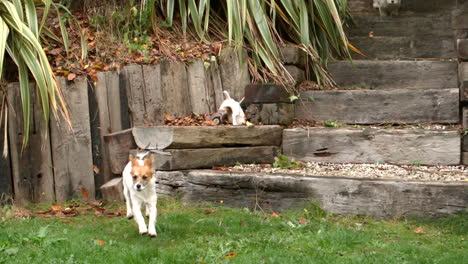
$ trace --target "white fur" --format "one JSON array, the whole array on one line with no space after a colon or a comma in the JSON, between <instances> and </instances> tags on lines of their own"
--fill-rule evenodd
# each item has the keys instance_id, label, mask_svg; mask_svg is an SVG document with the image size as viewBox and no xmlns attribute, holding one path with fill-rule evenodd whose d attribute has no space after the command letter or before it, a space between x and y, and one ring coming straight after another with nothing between
<instances>
[{"instance_id":1,"label":"white fur","mask_svg":"<svg viewBox=\"0 0 468 264\"><path fill-rule=\"evenodd\" d=\"M233 125L237 126L238 125L244 125L246 122L244 111L242 109L239 102L238 102L231 98L228 92L227 91L223 91L224 95L225 94L226 98L223 102L219 108L220 111L228 111L228 109L230 109L232 113L230 120L231 120Z\"/></svg>"},{"instance_id":2,"label":"white fur","mask_svg":"<svg viewBox=\"0 0 468 264\"><path fill-rule=\"evenodd\" d=\"M398 15L398 12L401 4L401 0L373 0L373 7L379 9L379 12L381 16L394 15Z\"/></svg>"},{"instance_id":3,"label":"white fur","mask_svg":"<svg viewBox=\"0 0 468 264\"><path fill-rule=\"evenodd\" d=\"M137 192L136 183L134 185L131 173L132 166L132 162L129 162L123 170L123 184L127 210L127 218L131 218L134 217L138 225L140 234L148 233L151 237L157 235L155 227L157 218L157 202L156 185L155 176ZM149 218L148 227L146 225L141 210L142 205L145 205L146 209L146 214ZM145 165L143 160L139 160L137 155L137 161L141 166Z\"/></svg>"}]
</instances>

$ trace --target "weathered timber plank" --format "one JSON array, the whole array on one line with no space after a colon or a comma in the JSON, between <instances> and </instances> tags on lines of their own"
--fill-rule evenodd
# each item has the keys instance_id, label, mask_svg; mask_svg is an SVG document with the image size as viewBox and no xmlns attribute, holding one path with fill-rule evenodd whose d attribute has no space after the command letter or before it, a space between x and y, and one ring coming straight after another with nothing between
<instances>
[{"instance_id":1,"label":"weathered timber plank","mask_svg":"<svg viewBox=\"0 0 468 264\"><path fill-rule=\"evenodd\" d=\"M458 57L464 60L468 60L468 39L466 38L462 38L464 39L457 39L457 51Z\"/></svg>"},{"instance_id":2,"label":"weathered timber plank","mask_svg":"<svg viewBox=\"0 0 468 264\"><path fill-rule=\"evenodd\" d=\"M171 88L166 85L172 81L169 79L174 78L174 72L167 71L166 63L162 63L157 65L129 65L123 68L122 75L123 82L126 89L129 112L132 126L143 125L147 124L156 125L162 124L164 119L164 112L168 107L171 112L176 108L182 108L186 107L186 103L176 106L171 106L173 99L167 100L165 94L172 98L175 94L171 93ZM179 87L181 82L182 84L186 83L186 79L177 79L172 85ZM186 71L179 71L175 78L183 77ZM181 95L187 95L182 93Z\"/></svg>"},{"instance_id":3,"label":"weathered timber plank","mask_svg":"<svg viewBox=\"0 0 468 264\"><path fill-rule=\"evenodd\" d=\"M93 145L93 159L98 159L99 162L94 161L95 165L99 166L104 182L109 181L112 177L110 169L108 149L104 143L103 136L105 134L111 133L114 131L122 131L121 105L120 86L119 74L116 72L99 72L97 75L97 83L95 87L94 92L97 103L99 129L94 129L95 123L96 121L92 114L94 107L90 101L91 126L91 134L94 142L95 140L94 134L98 134L100 143L98 147ZM92 93L90 93L90 100L92 99Z\"/></svg>"},{"instance_id":4,"label":"weathered timber plank","mask_svg":"<svg viewBox=\"0 0 468 264\"><path fill-rule=\"evenodd\" d=\"M205 69L204 62L200 60L194 60L187 66L188 83L190 100L192 108L191 111L198 114L203 114L212 113L216 112L215 105L216 105L215 98L215 93L212 85L208 85L207 77L205 73Z\"/></svg>"},{"instance_id":5,"label":"weathered timber plank","mask_svg":"<svg viewBox=\"0 0 468 264\"><path fill-rule=\"evenodd\" d=\"M245 94L245 98L244 102L247 103L291 103L290 98L289 100L290 94L286 90L284 86L280 85L272 84L251 84L246 86Z\"/></svg>"},{"instance_id":6,"label":"weathered timber plank","mask_svg":"<svg viewBox=\"0 0 468 264\"><path fill-rule=\"evenodd\" d=\"M237 207L258 208L258 206L265 210L284 210L305 205L313 201L317 202L326 212L338 214L367 215L379 218L410 217L440 217L460 213L466 210L468 202L468 183L405 182L378 180L356 179L333 177L316 177L312 175L302 176L297 175L257 173L229 172L204 170L187 171L183 174L174 172L157 172L159 184L158 190L169 193L176 193L186 201L203 201L218 202L223 199L225 205Z\"/></svg>"},{"instance_id":7,"label":"weathered timber plank","mask_svg":"<svg viewBox=\"0 0 468 264\"><path fill-rule=\"evenodd\" d=\"M62 88L65 100L68 106L72 125L72 130L69 129L61 115L57 121L54 117L51 123L51 142L53 158L56 198L59 201L64 201L73 197L82 198L82 190L86 189L90 200L95 198L95 190L91 142L87 82L86 78L82 77L78 77L73 82L69 82L64 78L59 78L58 82Z\"/></svg>"},{"instance_id":8,"label":"weathered timber plank","mask_svg":"<svg viewBox=\"0 0 468 264\"><path fill-rule=\"evenodd\" d=\"M145 83L143 78L142 67L141 65L126 65L123 69L121 74L125 84L129 110L130 120L132 126L140 125L144 125L145 123L144 117L146 113L145 104L145 99L143 93Z\"/></svg>"},{"instance_id":9,"label":"weathered timber plank","mask_svg":"<svg viewBox=\"0 0 468 264\"><path fill-rule=\"evenodd\" d=\"M459 65L458 72L458 76L460 84L460 100L463 101L468 101L468 62L461 62Z\"/></svg>"},{"instance_id":10,"label":"weathered timber plank","mask_svg":"<svg viewBox=\"0 0 468 264\"><path fill-rule=\"evenodd\" d=\"M142 75L144 79L143 94L145 102L145 111L144 116L146 124L157 125L163 124L164 120L164 112L167 106L164 99L163 95L161 77L161 67L158 63L157 65L142 65Z\"/></svg>"},{"instance_id":11,"label":"weathered timber plank","mask_svg":"<svg viewBox=\"0 0 468 264\"><path fill-rule=\"evenodd\" d=\"M9 154L4 158L3 153L0 157L0 197L13 197L13 193L12 176L10 154ZM5 132L9 133L5 129L5 119L1 119L4 117L0 117L0 146L2 154L4 149L5 144L8 144L8 137L5 141ZM7 102L5 95L0 88L0 106Z\"/></svg>"},{"instance_id":12,"label":"weathered timber plank","mask_svg":"<svg viewBox=\"0 0 468 264\"><path fill-rule=\"evenodd\" d=\"M220 70L223 89L229 92L232 98L238 101L242 99L244 95L245 91L245 86L250 84L250 79L249 70L248 70L246 53L244 51L243 54L244 58L242 60L242 64L240 65L238 54L234 49L229 48L227 49L223 49L219 58Z\"/></svg>"},{"instance_id":13,"label":"weathered timber plank","mask_svg":"<svg viewBox=\"0 0 468 264\"><path fill-rule=\"evenodd\" d=\"M284 66L286 70L294 80L294 85L302 82L306 80L306 74L305 70L294 65L286 65Z\"/></svg>"},{"instance_id":14,"label":"weathered timber plank","mask_svg":"<svg viewBox=\"0 0 468 264\"><path fill-rule=\"evenodd\" d=\"M314 162L353 163L373 163L378 162L382 163L411 164L416 162L429 165L452 165L460 163L460 136L458 131L422 130L390 129L361 129L339 128L311 128L303 129L297 128L295 129L285 129L283 135L283 154L299 160Z\"/></svg>"},{"instance_id":15,"label":"weathered timber plank","mask_svg":"<svg viewBox=\"0 0 468 264\"><path fill-rule=\"evenodd\" d=\"M220 106L224 100L223 91L223 89L220 71L221 71L215 56L212 56L209 62L208 66L205 70L205 77L207 90L213 93L214 103L214 107L213 112L215 112Z\"/></svg>"},{"instance_id":16,"label":"weathered timber plank","mask_svg":"<svg viewBox=\"0 0 468 264\"><path fill-rule=\"evenodd\" d=\"M249 118L250 122L255 124L274 125L290 125L294 118L294 110L295 105L290 103L271 103L269 104L252 104L248 106L246 110L246 114Z\"/></svg>"},{"instance_id":17,"label":"weathered timber plank","mask_svg":"<svg viewBox=\"0 0 468 264\"><path fill-rule=\"evenodd\" d=\"M132 134L132 129L125 129L127 130L120 131L115 133L104 135L104 143L108 146L109 154L109 161L111 170L113 174L121 174L124 168L128 161L129 151L137 147Z\"/></svg>"},{"instance_id":18,"label":"weathered timber plank","mask_svg":"<svg viewBox=\"0 0 468 264\"><path fill-rule=\"evenodd\" d=\"M307 57L306 59L307 54L302 50L298 47L296 46L286 45L288 46L281 47L280 50L280 55L282 62L286 65L290 65L305 66Z\"/></svg>"},{"instance_id":19,"label":"weathered timber plank","mask_svg":"<svg viewBox=\"0 0 468 264\"><path fill-rule=\"evenodd\" d=\"M133 135L138 148L151 150L156 149L177 148L200 148L217 147L240 146L266 146L271 145L278 146L281 144L282 128L279 126L254 126L250 127L230 126L218 126L214 127L206 126L157 126L153 127L133 127Z\"/></svg>"},{"instance_id":20,"label":"weathered timber plank","mask_svg":"<svg viewBox=\"0 0 468 264\"><path fill-rule=\"evenodd\" d=\"M187 76L187 72L184 63L175 61L166 61L168 60L160 62L162 96L164 101L164 111L168 113L173 117L181 117L189 115L191 111L188 83Z\"/></svg>"},{"instance_id":21,"label":"weathered timber plank","mask_svg":"<svg viewBox=\"0 0 468 264\"><path fill-rule=\"evenodd\" d=\"M456 52L453 37L440 38L436 41L433 41L435 36L423 36L419 37L350 37L349 42L368 57L364 57L352 51L351 55L356 59L391 59L414 58L451 58L456 57Z\"/></svg>"},{"instance_id":22,"label":"weathered timber plank","mask_svg":"<svg viewBox=\"0 0 468 264\"><path fill-rule=\"evenodd\" d=\"M407 89L400 89L396 90L356 90L310 91L302 92L300 97L303 100L296 104L296 118L302 119L322 121L331 120L336 120L343 123L356 124L406 123L410 124L421 123L453 123L455 124L459 122L459 89L427 89L423 90Z\"/></svg>"},{"instance_id":23,"label":"weathered timber plank","mask_svg":"<svg viewBox=\"0 0 468 264\"><path fill-rule=\"evenodd\" d=\"M347 61L338 61L329 63L329 69L332 76L339 86L349 88L386 89L406 89L410 88L419 89L446 88L454 88L458 87L457 76L457 68L458 66L456 61L380 61L354 60L352 64Z\"/></svg>"},{"instance_id":24,"label":"weathered timber plank","mask_svg":"<svg viewBox=\"0 0 468 264\"><path fill-rule=\"evenodd\" d=\"M214 166L231 166L237 163L251 163L264 164L273 163L275 158L279 152L279 147L275 146L257 146L253 147L216 148L181 149L167 149L163 151L155 151L155 170L179 170L192 169L211 168Z\"/></svg>"},{"instance_id":25,"label":"weathered timber plank","mask_svg":"<svg viewBox=\"0 0 468 264\"><path fill-rule=\"evenodd\" d=\"M119 76L118 72L99 72L97 75L98 80L95 88L96 98L98 102L100 124L101 126L102 134L113 133L111 132L121 131L123 126L122 123L122 119L120 114L122 106L121 102Z\"/></svg>"},{"instance_id":26,"label":"weathered timber plank","mask_svg":"<svg viewBox=\"0 0 468 264\"><path fill-rule=\"evenodd\" d=\"M462 159L461 164L464 165L468 165L468 152L462 152Z\"/></svg>"},{"instance_id":27,"label":"weathered timber plank","mask_svg":"<svg viewBox=\"0 0 468 264\"><path fill-rule=\"evenodd\" d=\"M19 203L30 202L52 202L55 198L50 145L49 128L43 117L39 96L36 92L36 88L32 85L30 86L31 92L30 128L29 145L23 150L24 128L23 115L19 83L8 84L9 108L9 131L10 151L12 166L13 185L15 194L15 201Z\"/></svg>"},{"instance_id":28,"label":"weathered timber plank","mask_svg":"<svg viewBox=\"0 0 468 264\"><path fill-rule=\"evenodd\" d=\"M118 177L110 180L100 187L101 193L102 191L102 196L103 200L108 201L116 201L123 202L124 200L123 190L122 177Z\"/></svg>"},{"instance_id":29,"label":"weathered timber plank","mask_svg":"<svg viewBox=\"0 0 468 264\"><path fill-rule=\"evenodd\" d=\"M452 16L450 12L445 12L443 13L416 14L409 16L402 15L400 16L388 16L384 17L380 16L359 16L353 17L353 23L346 31L349 36L354 36L368 37L371 32L374 37L389 36L399 37L404 36L410 37L417 36L432 36L435 38L448 37L452 37L453 32L452 31L451 18Z\"/></svg>"},{"instance_id":30,"label":"weathered timber plank","mask_svg":"<svg viewBox=\"0 0 468 264\"><path fill-rule=\"evenodd\" d=\"M442 1L438 0L413 0L409 1L401 1L400 15L405 14L414 15L414 13L425 12L444 12L449 11L457 7L457 0L446 0ZM371 0L349 0L347 3L351 13L356 16L359 15L371 15L378 16L379 14L378 10L374 8Z\"/></svg>"}]
</instances>

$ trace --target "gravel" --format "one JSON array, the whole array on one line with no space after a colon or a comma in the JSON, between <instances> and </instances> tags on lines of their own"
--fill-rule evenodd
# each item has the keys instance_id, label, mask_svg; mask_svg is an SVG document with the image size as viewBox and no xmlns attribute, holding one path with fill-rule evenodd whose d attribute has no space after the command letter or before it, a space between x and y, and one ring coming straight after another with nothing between
<instances>
[{"instance_id":1,"label":"gravel","mask_svg":"<svg viewBox=\"0 0 468 264\"><path fill-rule=\"evenodd\" d=\"M468 181L468 167L460 165L456 166L429 166L407 165L375 164L343 164L323 163L310 162L301 164L301 168L289 169L275 168L268 164L243 164L228 168L232 171L259 172L274 173L281 173L294 174L306 176L323 176L346 177L357 178L380 179L396 180L401 181L430 181L434 182L463 181Z\"/></svg>"}]
</instances>

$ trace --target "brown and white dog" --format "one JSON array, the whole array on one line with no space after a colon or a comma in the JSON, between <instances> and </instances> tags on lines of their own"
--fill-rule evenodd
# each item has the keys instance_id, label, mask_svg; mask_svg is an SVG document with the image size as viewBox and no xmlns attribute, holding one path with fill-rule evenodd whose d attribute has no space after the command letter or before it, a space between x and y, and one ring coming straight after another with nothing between
<instances>
[{"instance_id":1,"label":"brown and white dog","mask_svg":"<svg viewBox=\"0 0 468 264\"><path fill-rule=\"evenodd\" d=\"M155 237L157 235L155 225L156 225L157 211L157 201L156 186L155 171L153 165L154 154L142 153L135 156L131 154L129 156L129 161L123 171L123 184L127 210L127 218L129 219L134 218L138 225L140 234L142 235L148 233L150 237ZM149 215L149 222L147 227L141 211L144 204L146 211L146 215Z\"/></svg>"}]
</instances>

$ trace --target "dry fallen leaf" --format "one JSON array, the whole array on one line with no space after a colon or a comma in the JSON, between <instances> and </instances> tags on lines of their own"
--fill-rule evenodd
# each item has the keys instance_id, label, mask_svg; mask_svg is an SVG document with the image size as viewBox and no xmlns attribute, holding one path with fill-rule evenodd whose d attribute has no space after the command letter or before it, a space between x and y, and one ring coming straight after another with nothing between
<instances>
[{"instance_id":1,"label":"dry fallen leaf","mask_svg":"<svg viewBox=\"0 0 468 264\"><path fill-rule=\"evenodd\" d=\"M418 227L412 231L415 233L420 234L424 234L425 233L423 229L421 228L423 227Z\"/></svg>"},{"instance_id":2,"label":"dry fallen leaf","mask_svg":"<svg viewBox=\"0 0 468 264\"><path fill-rule=\"evenodd\" d=\"M204 214L207 215L213 213L214 211L210 209L208 209L204 211Z\"/></svg>"},{"instance_id":3,"label":"dry fallen leaf","mask_svg":"<svg viewBox=\"0 0 468 264\"><path fill-rule=\"evenodd\" d=\"M248 120L246 123L246 125L247 127L254 126L253 123L249 122Z\"/></svg>"},{"instance_id":4,"label":"dry fallen leaf","mask_svg":"<svg viewBox=\"0 0 468 264\"><path fill-rule=\"evenodd\" d=\"M71 81L75 79L76 75L75 73L69 73L67 77L68 81Z\"/></svg>"},{"instance_id":5,"label":"dry fallen leaf","mask_svg":"<svg viewBox=\"0 0 468 264\"><path fill-rule=\"evenodd\" d=\"M271 217L277 218L280 217L277 213L273 212L271 215Z\"/></svg>"},{"instance_id":6,"label":"dry fallen leaf","mask_svg":"<svg viewBox=\"0 0 468 264\"><path fill-rule=\"evenodd\" d=\"M224 257L231 259L233 258L238 254L236 252L232 252L228 254Z\"/></svg>"},{"instance_id":7,"label":"dry fallen leaf","mask_svg":"<svg viewBox=\"0 0 468 264\"><path fill-rule=\"evenodd\" d=\"M51 211L53 212L62 211L63 209L64 208L58 205L52 204L51 207Z\"/></svg>"},{"instance_id":8,"label":"dry fallen leaf","mask_svg":"<svg viewBox=\"0 0 468 264\"><path fill-rule=\"evenodd\" d=\"M86 188L82 187L81 190L81 192L83 196L85 199L89 199L89 196L87 191Z\"/></svg>"},{"instance_id":9,"label":"dry fallen leaf","mask_svg":"<svg viewBox=\"0 0 468 264\"><path fill-rule=\"evenodd\" d=\"M104 241L99 239L97 240L96 240L98 244L102 246L108 244Z\"/></svg>"},{"instance_id":10,"label":"dry fallen leaf","mask_svg":"<svg viewBox=\"0 0 468 264\"><path fill-rule=\"evenodd\" d=\"M174 120L173 119L171 115L167 113L164 113L165 120L170 121Z\"/></svg>"},{"instance_id":11,"label":"dry fallen leaf","mask_svg":"<svg viewBox=\"0 0 468 264\"><path fill-rule=\"evenodd\" d=\"M309 221L305 218L301 217L299 220L300 224L304 224L308 222Z\"/></svg>"},{"instance_id":12,"label":"dry fallen leaf","mask_svg":"<svg viewBox=\"0 0 468 264\"><path fill-rule=\"evenodd\" d=\"M99 174L100 170L98 166L97 168L97 166L93 164L93 170L95 174Z\"/></svg>"}]
</instances>

